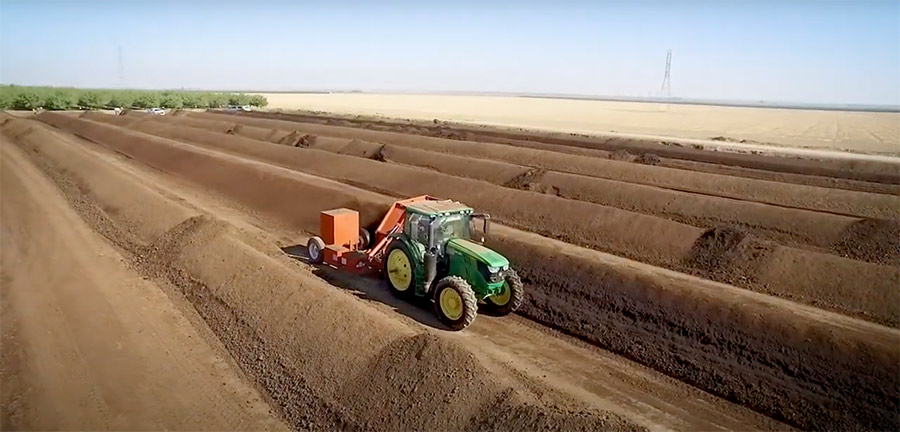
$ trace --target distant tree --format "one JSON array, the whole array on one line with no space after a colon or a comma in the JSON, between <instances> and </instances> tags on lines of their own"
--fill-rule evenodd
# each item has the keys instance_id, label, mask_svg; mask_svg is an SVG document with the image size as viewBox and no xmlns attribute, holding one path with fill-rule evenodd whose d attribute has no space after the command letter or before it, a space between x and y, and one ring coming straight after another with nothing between
<instances>
[{"instance_id":1,"label":"distant tree","mask_svg":"<svg viewBox=\"0 0 900 432\"><path fill-rule=\"evenodd\" d=\"M160 106L166 108L179 109L183 107L183 99L181 94L177 93L168 92L161 95Z\"/></svg>"},{"instance_id":2,"label":"distant tree","mask_svg":"<svg viewBox=\"0 0 900 432\"><path fill-rule=\"evenodd\" d=\"M206 108L208 105L204 97L204 94L199 92L184 92L181 94L182 104L183 108Z\"/></svg>"},{"instance_id":3,"label":"distant tree","mask_svg":"<svg viewBox=\"0 0 900 432\"><path fill-rule=\"evenodd\" d=\"M43 102L43 108L50 110L66 110L75 106L77 101L73 92L66 90L56 90L46 96Z\"/></svg>"},{"instance_id":4,"label":"distant tree","mask_svg":"<svg viewBox=\"0 0 900 432\"><path fill-rule=\"evenodd\" d=\"M14 96L12 103L12 108L18 110L32 110L41 107L43 100L42 96L37 91L26 89L18 91L20 92Z\"/></svg>"},{"instance_id":5,"label":"distant tree","mask_svg":"<svg viewBox=\"0 0 900 432\"><path fill-rule=\"evenodd\" d=\"M12 86L0 85L0 109L8 109L12 108L17 94L16 89Z\"/></svg>"},{"instance_id":6,"label":"distant tree","mask_svg":"<svg viewBox=\"0 0 900 432\"><path fill-rule=\"evenodd\" d=\"M207 96L207 106L210 108L221 108L227 105L229 101L229 95L222 93L209 93Z\"/></svg>"},{"instance_id":7,"label":"distant tree","mask_svg":"<svg viewBox=\"0 0 900 432\"><path fill-rule=\"evenodd\" d=\"M106 106L108 99L105 98L103 93L96 91L91 91L89 90L81 92L81 93L78 99L77 104L79 107L96 109Z\"/></svg>"},{"instance_id":8,"label":"distant tree","mask_svg":"<svg viewBox=\"0 0 900 432\"><path fill-rule=\"evenodd\" d=\"M267 100L264 96L260 95L251 95L249 104L255 106L260 107L264 107L268 104Z\"/></svg>"},{"instance_id":9,"label":"distant tree","mask_svg":"<svg viewBox=\"0 0 900 432\"><path fill-rule=\"evenodd\" d=\"M239 93L234 93L229 95L228 96L228 105L233 105L238 106L249 105L251 97L245 94Z\"/></svg>"},{"instance_id":10,"label":"distant tree","mask_svg":"<svg viewBox=\"0 0 900 432\"><path fill-rule=\"evenodd\" d=\"M113 107L121 107L128 108L133 106L134 100L134 96L131 92L123 91L113 91L110 95L109 102L108 106Z\"/></svg>"},{"instance_id":11,"label":"distant tree","mask_svg":"<svg viewBox=\"0 0 900 432\"><path fill-rule=\"evenodd\" d=\"M133 106L137 108L150 108L159 107L160 103L160 94L153 92L143 92L134 99Z\"/></svg>"}]
</instances>

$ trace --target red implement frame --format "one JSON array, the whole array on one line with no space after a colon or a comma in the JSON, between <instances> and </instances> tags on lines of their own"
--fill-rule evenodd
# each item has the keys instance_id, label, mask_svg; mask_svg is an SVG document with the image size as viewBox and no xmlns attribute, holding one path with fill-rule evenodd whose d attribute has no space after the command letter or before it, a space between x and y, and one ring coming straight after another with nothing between
<instances>
[{"instance_id":1,"label":"red implement frame","mask_svg":"<svg viewBox=\"0 0 900 432\"><path fill-rule=\"evenodd\" d=\"M393 235L403 230L404 215L407 207L411 203L430 200L437 201L438 199L427 195L423 195L395 202L388 211L374 233L375 245L368 250L356 250L355 244L348 247L341 246L333 250L334 245L326 245L324 262L339 268L358 273L382 272L384 255Z\"/></svg>"}]
</instances>

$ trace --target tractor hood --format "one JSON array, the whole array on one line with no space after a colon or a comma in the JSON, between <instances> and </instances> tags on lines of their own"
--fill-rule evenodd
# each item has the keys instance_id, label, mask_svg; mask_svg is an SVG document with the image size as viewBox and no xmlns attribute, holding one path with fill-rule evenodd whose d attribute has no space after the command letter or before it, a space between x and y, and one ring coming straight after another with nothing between
<instances>
[{"instance_id":1,"label":"tractor hood","mask_svg":"<svg viewBox=\"0 0 900 432\"><path fill-rule=\"evenodd\" d=\"M457 251L471 256L491 267L507 267L510 263L504 256L484 246L466 239L456 238L447 241L447 248L451 248Z\"/></svg>"}]
</instances>

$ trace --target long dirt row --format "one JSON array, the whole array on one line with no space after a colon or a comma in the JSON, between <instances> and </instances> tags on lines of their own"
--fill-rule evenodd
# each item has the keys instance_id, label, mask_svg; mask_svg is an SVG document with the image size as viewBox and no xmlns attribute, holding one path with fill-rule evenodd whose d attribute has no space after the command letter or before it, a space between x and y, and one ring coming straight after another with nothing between
<instances>
[{"instance_id":1,"label":"long dirt row","mask_svg":"<svg viewBox=\"0 0 900 432\"><path fill-rule=\"evenodd\" d=\"M810 184L833 187L867 187L857 182L877 182L887 185L900 185L900 167L895 163L828 159L814 160L721 152L681 145L677 142L653 141L616 137L593 137L581 135L544 132L440 122L402 121L359 116L321 115L313 113L251 112L247 113L234 113L243 116L353 127L462 140L489 142L546 148L553 145L558 150L560 146L570 147L574 151L581 149L612 154L625 151L635 155L655 154L664 157L661 165L696 170L714 172L718 171L756 178L766 178L779 181L793 179L801 184ZM784 177L776 176L767 176L759 171L788 174ZM851 182L839 182L834 179L849 179ZM813 175L822 177L812 180ZM892 193L897 193L895 186Z\"/></svg>"},{"instance_id":2,"label":"long dirt row","mask_svg":"<svg viewBox=\"0 0 900 432\"><path fill-rule=\"evenodd\" d=\"M723 285L714 284L557 242L534 234L498 226L491 245L515 261L525 277L530 296L522 313L536 320L570 332L596 344L624 354L661 371L785 421L808 428L851 427L892 427L898 424L895 368L897 331ZM155 168L190 180L309 232L315 231L318 223L315 211L342 206L358 207L365 215L391 199L348 186L324 187L304 176L284 176L278 169L173 141L96 123L47 114L40 118L107 146ZM303 155L314 159L321 153L333 158L338 156L309 149ZM21 139L38 139L34 131Z\"/></svg>"},{"instance_id":3,"label":"long dirt row","mask_svg":"<svg viewBox=\"0 0 900 432\"><path fill-rule=\"evenodd\" d=\"M789 244L813 246L815 250L828 251L845 257L883 264L900 264L900 221L864 219L826 213L795 209L705 195L700 195L643 185L554 171L541 170L494 160L474 159L457 155L365 141L321 136L313 138L291 131L242 125L224 121L177 117L146 116L135 118L114 117L97 113L85 113L83 118L126 126L153 133L152 127L140 124L153 121L203 129L277 143L304 147L428 168L442 173L481 180L508 187L547 193L562 197L658 216L699 227L737 226L761 237Z\"/></svg>"},{"instance_id":4,"label":"long dirt row","mask_svg":"<svg viewBox=\"0 0 900 432\"><path fill-rule=\"evenodd\" d=\"M899 198L894 196L782 183L638 164L615 160L578 156L550 151L499 144L451 140L396 133L332 126L326 126L222 114L188 112L187 117L222 119L233 118L241 124L272 129L295 130L308 134L354 139L446 152L477 158L499 160L541 169L579 174L682 191L804 209L875 218L900 218Z\"/></svg>"},{"instance_id":5,"label":"long dirt row","mask_svg":"<svg viewBox=\"0 0 900 432\"><path fill-rule=\"evenodd\" d=\"M531 393L486 371L462 346L445 338L406 327L329 286L305 270L289 266L249 245L255 242L224 221L190 210L142 185L138 179L105 164L70 140L24 124L3 126L4 137L20 146L57 184L86 221L129 255L130 263L149 277L165 280L180 289L245 370L263 388L295 429L392 430L489 430L514 425L527 429L557 427L586 430L638 430L637 426L610 413L587 410L575 411L537 401ZM330 183L307 179L309 191L326 192ZM143 203L140 211L129 207L134 200Z\"/></svg>"},{"instance_id":6,"label":"long dirt row","mask_svg":"<svg viewBox=\"0 0 900 432\"><path fill-rule=\"evenodd\" d=\"M153 122L130 122L131 127L159 136L193 143L250 157L398 196L429 194L454 198L488 211L502 222L530 231L645 262L697 274L716 280L861 317L894 326L900 323L900 293L895 289L900 280L900 269L893 266L872 264L764 241L729 230L706 230L656 217L530 191L509 189L483 182L367 159L330 153L310 148L296 148L235 136ZM120 129L110 129L99 123L49 114L42 117L83 134L93 131L99 136L128 133ZM365 223L376 222L381 214L363 215ZM104 116L111 122L123 122L112 116Z\"/></svg>"}]
</instances>

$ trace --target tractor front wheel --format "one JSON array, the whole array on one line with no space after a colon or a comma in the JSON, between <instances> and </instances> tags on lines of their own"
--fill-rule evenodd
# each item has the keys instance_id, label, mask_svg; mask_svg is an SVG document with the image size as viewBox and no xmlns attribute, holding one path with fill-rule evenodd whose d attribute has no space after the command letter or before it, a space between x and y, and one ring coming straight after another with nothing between
<instances>
[{"instance_id":1,"label":"tractor front wheel","mask_svg":"<svg viewBox=\"0 0 900 432\"><path fill-rule=\"evenodd\" d=\"M499 316L504 316L516 311L521 305L524 299L524 288L521 279L513 269L509 269L506 274L504 284L500 293L490 296L485 299L485 309L490 315Z\"/></svg>"},{"instance_id":2,"label":"tractor front wheel","mask_svg":"<svg viewBox=\"0 0 900 432\"><path fill-rule=\"evenodd\" d=\"M438 282L434 291L434 302L436 312L441 321L451 329L457 331L466 328L475 320L477 313L477 300L474 292L468 282L458 276L448 276Z\"/></svg>"},{"instance_id":3,"label":"tractor front wheel","mask_svg":"<svg viewBox=\"0 0 900 432\"><path fill-rule=\"evenodd\" d=\"M410 256L402 242L395 240L389 247L384 260L384 273L391 291L396 297L405 298L411 297L415 289L414 279L415 271L413 262Z\"/></svg>"}]
</instances>

